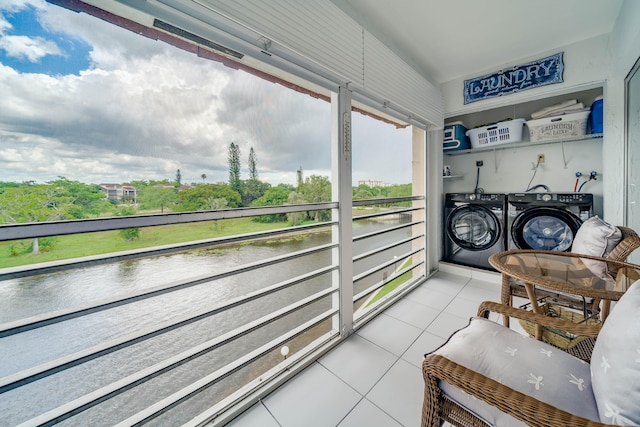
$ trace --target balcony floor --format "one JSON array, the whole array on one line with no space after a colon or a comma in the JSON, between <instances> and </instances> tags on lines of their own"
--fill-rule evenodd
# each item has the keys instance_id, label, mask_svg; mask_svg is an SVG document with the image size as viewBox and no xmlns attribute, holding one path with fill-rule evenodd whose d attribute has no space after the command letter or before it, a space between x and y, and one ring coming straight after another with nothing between
<instances>
[{"instance_id":1,"label":"balcony floor","mask_svg":"<svg viewBox=\"0 0 640 427\"><path fill-rule=\"evenodd\" d=\"M469 318L475 315L479 303L485 300L499 301L500 279L498 275L484 274L478 279L441 271L359 330L338 346L229 424L234 427L329 427L333 426L346 427L420 427L423 392L421 365L424 354L437 348L455 331L467 325Z\"/></svg>"}]
</instances>

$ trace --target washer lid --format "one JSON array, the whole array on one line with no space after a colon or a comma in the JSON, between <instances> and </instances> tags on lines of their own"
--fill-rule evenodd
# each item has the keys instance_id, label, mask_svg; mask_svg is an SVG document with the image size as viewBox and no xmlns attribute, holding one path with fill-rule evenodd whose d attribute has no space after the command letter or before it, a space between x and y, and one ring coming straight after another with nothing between
<instances>
[{"instance_id":1,"label":"washer lid","mask_svg":"<svg viewBox=\"0 0 640 427\"><path fill-rule=\"evenodd\" d=\"M561 209L540 207L527 210L518 215L513 223L511 230L512 238L517 247L521 249L548 250L557 251L561 252L570 250L576 233L580 226L582 221L570 212Z\"/></svg>"},{"instance_id":2,"label":"washer lid","mask_svg":"<svg viewBox=\"0 0 640 427\"><path fill-rule=\"evenodd\" d=\"M446 231L450 239L456 244L464 249L474 251L481 251L492 247L498 240L501 232L500 223L495 214L490 210L482 206L474 205L463 205L453 210L447 218Z\"/></svg>"}]
</instances>

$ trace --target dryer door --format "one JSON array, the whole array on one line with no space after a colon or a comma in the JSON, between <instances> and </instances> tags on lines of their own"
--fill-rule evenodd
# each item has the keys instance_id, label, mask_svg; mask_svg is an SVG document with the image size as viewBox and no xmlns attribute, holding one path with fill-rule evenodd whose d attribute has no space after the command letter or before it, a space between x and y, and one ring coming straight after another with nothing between
<instances>
[{"instance_id":1,"label":"dryer door","mask_svg":"<svg viewBox=\"0 0 640 427\"><path fill-rule=\"evenodd\" d=\"M511 234L513 241L519 249L549 250L561 252L570 250L576 233L582 222L579 218L567 211L561 209L542 207L527 209L517 216L511 227Z\"/></svg>"},{"instance_id":2,"label":"dryer door","mask_svg":"<svg viewBox=\"0 0 640 427\"><path fill-rule=\"evenodd\" d=\"M496 244L501 234L500 222L496 216L491 210L479 205L462 205L453 210L447 218L446 229L447 234L452 241L461 248L472 251L480 251L490 248Z\"/></svg>"}]
</instances>

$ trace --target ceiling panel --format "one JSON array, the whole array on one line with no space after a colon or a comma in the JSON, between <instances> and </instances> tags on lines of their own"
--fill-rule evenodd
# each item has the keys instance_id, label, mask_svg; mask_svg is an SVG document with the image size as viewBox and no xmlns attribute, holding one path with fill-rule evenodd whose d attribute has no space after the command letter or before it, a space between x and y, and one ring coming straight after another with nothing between
<instances>
[{"instance_id":1,"label":"ceiling panel","mask_svg":"<svg viewBox=\"0 0 640 427\"><path fill-rule=\"evenodd\" d=\"M439 83L491 70L518 59L528 57L579 41L611 32L623 0L496 0L405 0L383 1L359 0L331 0L425 76Z\"/></svg>"}]
</instances>

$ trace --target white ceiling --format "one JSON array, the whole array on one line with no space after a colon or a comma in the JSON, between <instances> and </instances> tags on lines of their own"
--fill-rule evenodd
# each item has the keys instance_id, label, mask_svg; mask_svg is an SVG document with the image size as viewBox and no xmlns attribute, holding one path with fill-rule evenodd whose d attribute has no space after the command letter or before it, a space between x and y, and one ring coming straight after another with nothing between
<instances>
[{"instance_id":1,"label":"white ceiling","mask_svg":"<svg viewBox=\"0 0 640 427\"><path fill-rule=\"evenodd\" d=\"M331 0L422 74L430 77L438 83L499 69L504 64L528 57L612 31L623 0L384 0Z\"/></svg>"}]
</instances>

